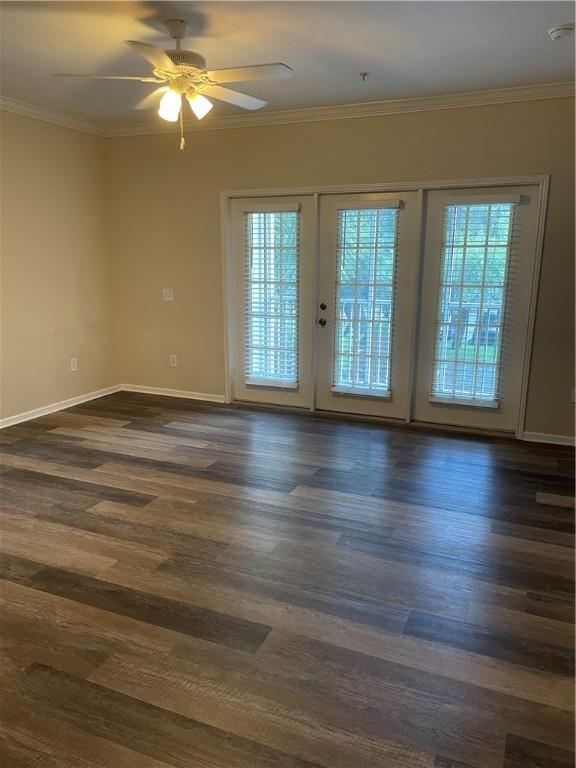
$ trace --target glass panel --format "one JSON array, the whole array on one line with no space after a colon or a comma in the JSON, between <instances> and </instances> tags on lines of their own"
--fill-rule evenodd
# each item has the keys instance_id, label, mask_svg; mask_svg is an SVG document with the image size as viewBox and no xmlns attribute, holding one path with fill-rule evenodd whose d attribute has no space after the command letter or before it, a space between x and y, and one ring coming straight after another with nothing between
<instances>
[{"instance_id":1,"label":"glass panel","mask_svg":"<svg viewBox=\"0 0 576 768\"><path fill-rule=\"evenodd\" d=\"M498 393L506 285L513 227L514 205L509 203L474 205L451 205L446 207L443 230L441 275L433 372L432 395L450 400L493 401L498 399Z\"/></svg>"},{"instance_id":2,"label":"glass panel","mask_svg":"<svg viewBox=\"0 0 576 768\"><path fill-rule=\"evenodd\" d=\"M273 383L293 385L298 381L298 255L299 221L297 212L258 212L245 214L246 302L245 377L248 384L260 380Z\"/></svg>"},{"instance_id":3,"label":"glass panel","mask_svg":"<svg viewBox=\"0 0 576 768\"><path fill-rule=\"evenodd\" d=\"M390 392L391 334L394 304L394 276L397 233L397 209L388 208L376 209L338 210L338 220L335 331L335 349L333 379L333 391L383 396Z\"/></svg>"}]
</instances>

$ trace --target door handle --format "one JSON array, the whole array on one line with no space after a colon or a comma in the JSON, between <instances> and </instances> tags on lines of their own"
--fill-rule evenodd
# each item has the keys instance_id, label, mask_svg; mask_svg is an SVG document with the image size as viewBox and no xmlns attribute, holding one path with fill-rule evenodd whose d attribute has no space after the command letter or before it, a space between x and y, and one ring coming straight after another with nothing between
<instances>
[{"instance_id":1,"label":"door handle","mask_svg":"<svg viewBox=\"0 0 576 768\"><path fill-rule=\"evenodd\" d=\"M323 327L326 326L327 321L326 320L325 318L320 318L318 321L319 325Z\"/></svg>"}]
</instances>

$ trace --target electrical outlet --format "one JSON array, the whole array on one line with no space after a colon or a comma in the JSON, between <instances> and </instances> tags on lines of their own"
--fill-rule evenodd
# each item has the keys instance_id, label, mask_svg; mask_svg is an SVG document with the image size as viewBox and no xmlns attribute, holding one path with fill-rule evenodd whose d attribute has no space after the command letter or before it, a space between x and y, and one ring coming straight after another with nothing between
<instances>
[{"instance_id":1,"label":"electrical outlet","mask_svg":"<svg viewBox=\"0 0 576 768\"><path fill-rule=\"evenodd\" d=\"M178 365L178 359L176 354L170 354L169 359L169 363L170 367L177 367Z\"/></svg>"},{"instance_id":2,"label":"electrical outlet","mask_svg":"<svg viewBox=\"0 0 576 768\"><path fill-rule=\"evenodd\" d=\"M78 370L78 362L77 358L72 358L70 361L70 371L73 372L77 372Z\"/></svg>"},{"instance_id":3,"label":"electrical outlet","mask_svg":"<svg viewBox=\"0 0 576 768\"><path fill-rule=\"evenodd\" d=\"M174 289L172 288L163 288L162 291L162 300L165 301L174 301Z\"/></svg>"}]
</instances>

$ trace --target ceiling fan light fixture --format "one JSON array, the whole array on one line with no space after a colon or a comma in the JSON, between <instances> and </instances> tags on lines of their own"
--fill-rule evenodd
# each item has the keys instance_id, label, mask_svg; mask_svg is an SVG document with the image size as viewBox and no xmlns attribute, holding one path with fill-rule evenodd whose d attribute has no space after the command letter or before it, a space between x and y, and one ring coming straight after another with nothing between
<instances>
[{"instance_id":1,"label":"ceiling fan light fixture","mask_svg":"<svg viewBox=\"0 0 576 768\"><path fill-rule=\"evenodd\" d=\"M181 95L170 88L163 96L160 102L158 113L161 118L170 122L177 122L181 108L182 99Z\"/></svg>"},{"instance_id":2,"label":"ceiling fan light fixture","mask_svg":"<svg viewBox=\"0 0 576 768\"><path fill-rule=\"evenodd\" d=\"M185 96L196 118L201 121L213 108L213 103L205 96L248 110L256 110L265 106L267 101L220 85L255 80L268 80L283 79L292 76L292 70L288 65L278 62L212 70L208 70L206 61L200 53L182 48L182 41L187 35L187 22L179 17L166 20L165 26L170 36L175 42L175 48L167 49L138 41L125 41L130 48L150 64L151 74L142 76L69 74L59 76L120 80L132 80L161 86L136 103L135 109L147 109L157 105L160 98L158 114L162 119L171 123L179 123L181 150L185 145L183 100Z\"/></svg>"},{"instance_id":3,"label":"ceiling fan light fixture","mask_svg":"<svg viewBox=\"0 0 576 768\"><path fill-rule=\"evenodd\" d=\"M201 94L195 93L193 94L188 94L186 97L193 112L197 119L200 120L208 114L212 109L214 104Z\"/></svg>"}]
</instances>

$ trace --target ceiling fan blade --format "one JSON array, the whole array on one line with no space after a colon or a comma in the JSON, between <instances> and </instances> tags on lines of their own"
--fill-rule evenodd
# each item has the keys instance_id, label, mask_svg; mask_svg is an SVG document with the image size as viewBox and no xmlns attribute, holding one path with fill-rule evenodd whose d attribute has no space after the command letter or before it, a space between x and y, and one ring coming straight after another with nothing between
<instances>
[{"instance_id":1,"label":"ceiling fan blade","mask_svg":"<svg viewBox=\"0 0 576 768\"><path fill-rule=\"evenodd\" d=\"M165 51L155 46L136 41L126 41L126 44L130 46L133 50L149 62L154 67L158 67L165 70L176 72L176 68L172 61L165 52Z\"/></svg>"},{"instance_id":2,"label":"ceiling fan blade","mask_svg":"<svg viewBox=\"0 0 576 768\"><path fill-rule=\"evenodd\" d=\"M261 99L226 88L221 87L218 85L211 85L202 88L202 95L206 96L238 106L245 109L254 110L265 106L267 102Z\"/></svg>"},{"instance_id":3,"label":"ceiling fan blade","mask_svg":"<svg viewBox=\"0 0 576 768\"><path fill-rule=\"evenodd\" d=\"M94 79L117 80L128 80L144 82L159 83L164 81L154 77L147 76L139 77L117 76L106 76L90 74L72 73L57 73L53 76L60 77L72 77Z\"/></svg>"},{"instance_id":4,"label":"ceiling fan blade","mask_svg":"<svg viewBox=\"0 0 576 768\"><path fill-rule=\"evenodd\" d=\"M168 90L168 86L161 86L150 93L139 102L132 108L140 110L156 107L158 103L160 96Z\"/></svg>"},{"instance_id":5,"label":"ceiling fan blade","mask_svg":"<svg viewBox=\"0 0 576 768\"><path fill-rule=\"evenodd\" d=\"M211 80L222 83L274 79L283 79L290 78L294 71L284 63L272 63L270 64L252 65L243 67L212 70L207 73Z\"/></svg>"}]
</instances>

